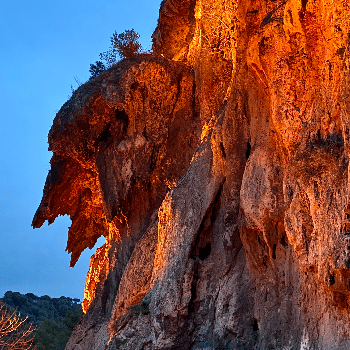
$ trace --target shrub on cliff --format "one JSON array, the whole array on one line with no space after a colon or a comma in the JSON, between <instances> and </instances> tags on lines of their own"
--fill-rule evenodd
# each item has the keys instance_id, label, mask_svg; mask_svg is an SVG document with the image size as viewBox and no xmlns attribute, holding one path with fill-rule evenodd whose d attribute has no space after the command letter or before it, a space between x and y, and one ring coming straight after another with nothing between
<instances>
[{"instance_id":1,"label":"shrub on cliff","mask_svg":"<svg viewBox=\"0 0 350 350\"><path fill-rule=\"evenodd\" d=\"M116 31L111 38L111 41L113 46L117 51L120 57L124 58L131 57L138 53L140 53L141 49L141 45L138 41L139 37L140 37L138 33L133 30L135 29L130 29L132 30L127 30L120 34L119 35Z\"/></svg>"},{"instance_id":2,"label":"shrub on cliff","mask_svg":"<svg viewBox=\"0 0 350 350\"><path fill-rule=\"evenodd\" d=\"M109 49L105 52L99 54L100 58L100 61L96 61L95 64L90 64L90 79L94 78L107 69L111 67L117 63L120 58L126 58L131 57L141 52L142 48L138 40L140 36L134 29L129 30L125 30L123 33L119 34L115 31L110 39L111 45Z\"/></svg>"},{"instance_id":3,"label":"shrub on cliff","mask_svg":"<svg viewBox=\"0 0 350 350\"><path fill-rule=\"evenodd\" d=\"M106 70L106 68L103 62L99 61L96 61L95 64L90 64L90 70L89 68L90 75L90 79L92 79L99 75L101 73Z\"/></svg>"}]
</instances>

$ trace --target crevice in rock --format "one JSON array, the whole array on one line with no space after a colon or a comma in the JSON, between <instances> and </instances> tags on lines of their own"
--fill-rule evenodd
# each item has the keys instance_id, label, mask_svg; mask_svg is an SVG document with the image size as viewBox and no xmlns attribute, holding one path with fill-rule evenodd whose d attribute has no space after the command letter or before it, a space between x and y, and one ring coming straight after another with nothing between
<instances>
[{"instance_id":1,"label":"crevice in rock","mask_svg":"<svg viewBox=\"0 0 350 350\"><path fill-rule=\"evenodd\" d=\"M257 238L260 245L265 249L266 247L262 242L260 236L257 237Z\"/></svg>"},{"instance_id":2,"label":"crevice in rock","mask_svg":"<svg viewBox=\"0 0 350 350\"><path fill-rule=\"evenodd\" d=\"M150 172L153 172L154 168L155 169L157 161L158 155L158 149L155 144L154 146L153 144L153 147L150 159Z\"/></svg>"},{"instance_id":3,"label":"crevice in rock","mask_svg":"<svg viewBox=\"0 0 350 350\"><path fill-rule=\"evenodd\" d=\"M131 90L136 90L138 88L139 84L137 81L135 81L131 84L130 89Z\"/></svg>"},{"instance_id":4,"label":"crevice in rock","mask_svg":"<svg viewBox=\"0 0 350 350\"><path fill-rule=\"evenodd\" d=\"M102 310L104 315L106 312L106 308L108 299L110 295L110 291L111 287L110 276L108 276L109 278L107 278L104 284L103 289L102 295L101 298Z\"/></svg>"},{"instance_id":5,"label":"crevice in rock","mask_svg":"<svg viewBox=\"0 0 350 350\"><path fill-rule=\"evenodd\" d=\"M305 15L306 9L306 8L308 0L303 0L301 1L302 3L302 10L300 12L300 16L303 20Z\"/></svg>"},{"instance_id":6,"label":"crevice in rock","mask_svg":"<svg viewBox=\"0 0 350 350\"><path fill-rule=\"evenodd\" d=\"M100 135L98 139L97 139L95 144L97 144L101 142L105 142L107 143L110 137L110 128L111 124L110 123L106 125L106 126Z\"/></svg>"},{"instance_id":7,"label":"crevice in rock","mask_svg":"<svg viewBox=\"0 0 350 350\"><path fill-rule=\"evenodd\" d=\"M207 243L205 247L199 250L199 254L198 255L199 259L203 261L204 260L208 258L211 252L211 244L209 243Z\"/></svg>"},{"instance_id":8,"label":"crevice in rock","mask_svg":"<svg viewBox=\"0 0 350 350\"><path fill-rule=\"evenodd\" d=\"M346 259L345 258L344 263L347 269L348 268L349 270L350 266L350 259Z\"/></svg>"},{"instance_id":9,"label":"crevice in rock","mask_svg":"<svg viewBox=\"0 0 350 350\"><path fill-rule=\"evenodd\" d=\"M346 224L343 224L341 229L341 233L348 237L350 237L350 227L349 223L344 223Z\"/></svg>"},{"instance_id":10,"label":"crevice in rock","mask_svg":"<svg viewBox=\"0 0 350 350\"><path fill-rule=\"evenodd\" d=\"M129 122L129 118L125 111L123 110L116 109L115 114L115 116L117 120L122 122L122 132L125 133L126 133L128 128Z\"/></svg>"},{"instance_id":11,"label":"crevice in rock","mask_svg":"<svg viewBox=\"0 0 350 350\"><path fill-rule=\"evenodd\" d=\"M281 245L284 247L288 247L288 242L286 240L287 237L285 231L281 239L280 240Z\"/></svg>"},{"instance_id":12,"label":"crevice in rock","mask_svg":"<svg viewBox=\"0 0 350 350\"><path fill-rule=\"evenodd\" d=\"M250 142L247 142L247 147L246 152L245 156L246 154L246 159L248 159L250 155L251 151L251 146Z\"/></svg>"},{"instance_id":13,"label":"crevice in rock","mask_svg":"<svg viewBox=\"0 0 350 350\"><path fill-rule=\"evenodd\" d=\"M199 117L199 113L196 108L196 82L194 78L192 88L192 95L193 97L191 103L192 101L192 113L194 118L195 118Z\"/></svg>"},{"instance_id":14,"label":"crevice in rock","mask_svg":"<svg viewBox=\"0 0 350 350\"><path fill-rule=\"evenodd\" d=\"M263 259L263 262L262 263L265 268L267 268L268 267L266 263L268 259L268 257L266 254Z\"/></svg>"},{"instance_id":15,"label":"crevice in rock","mask_svg":"<svg viewBox=\"0 0 350 350\"><path fill-rule=\"evenodd\" d=\"M272 257L275 261L276 259L276 249L277 245L275 243L273 246L272 255Z\"/></svg>"},{"instance_id":16,"label":"crevice in rock","mask_svg":"<svg viewBox=\"0 0 350 350\"><path fill-rule=\"evenodd\" d=\"M196 312L195 301L197 295L197 291L198 273L201 262L209 258L212 250L212 242L213 225L217 217L217 214L220 207L220 199L224 182L219 189L218 192L204 217L201 223L199 230L192 246L190 254L190 258L194 260L194 271L192 283L191 288L191 299L188 308L190 314Z\"/></svg>"},{"instance_id":17,"label":"crevice in rock","mask_svg":"<svg viewBox=\"0 0 350 350\"><path fill-rule=\"evenodd\" d=\"M257 319L254 319L253 322L253 331L255 332L259 331L258 323Z\"/></svg>"},{"instance_id":18,"label":"crevice in rock","mask_svg":"<svg viewBox=\"0 0 350 350\"><path fill-rule=\"evenodd\" d=\"M288 185L287 184L286 189L287 195L290 201L291 199L292 201L294 193L293 188Z\"/></svg>"},{"instance_id":19,"label":"crevice in rock","mask_svg":"<svg viewBox=\"0 0 350 350\"><path fill-rule=\"evenodd\" d=\"M220 206L220 198L223 186L222 184L217 194L209 208L202 221L200 227L193 244L191 250L190 257L194 260L199 257L200 251L206 247L209 243L209 245L206 249L206 252L210 251L207 257L210 255L211 249L212 230L212 226L216 219L217 213Z\"/></svg>"},{"instance_id":20,"label":"crevice in rock","mask_svg":"<svg viewBox=\"0 0 350 350\"><path fill-rule=\"evenodd\" d=\"M181 74L177 77L176 84L177 87L176 92L175 101L173 105L173 107L170 114L174 116L174 112L177 105L177 103L181 95L181 82L183 78L183 75ZM169 122L170 123L171 123L170 119Z\"/></svg>"},{"instance_id":21,"label":"crevice in rock","mask_svg":"<svg viewBox=\"0 0 350 350\"><path fill-rule=\"evenodd\" d=\"M188 308L189 313L195 313L196 309L194 300L195 301L197 294L197 285L198 279L199 261L197 260L195 260L193 270L194 268L193 278L191 288L191 297Z\"/></svg>"},{"instance_id":22,"label":"crevice in rock","mask_svg":"<svg viewBox=\"0 0 350 350\"><path fill-rule=\"evenodd\" d=\"M185 40L189 45L193 39L195 32L195 25L196 21L195 12L195 8L197 1L195 0L191 0L190 3L188 18L189 24L189 30Z\"/></svg>"},{"instance_id":23,"label":"crevice in rock","mask_svg":"<svg viewBox=\"0 0 350 350\"><path fill-rule=\"evenodd\" d=\"M318 185L317 181L314 181L314 187L315 199L318 200L319 198L319 192Z\"/></svg>"},{"instance_id":24,"label":"crevice in rock","mask_svg":"<svg viewBox=\"0 0 350 350\"><path fill-rule=\"evenodd\" d=\"M227 159L226 158L226 154L225 149L223 143L224 142L220 142L219 146L222 153L223 158Z\"/></svg>"}]
</instances>

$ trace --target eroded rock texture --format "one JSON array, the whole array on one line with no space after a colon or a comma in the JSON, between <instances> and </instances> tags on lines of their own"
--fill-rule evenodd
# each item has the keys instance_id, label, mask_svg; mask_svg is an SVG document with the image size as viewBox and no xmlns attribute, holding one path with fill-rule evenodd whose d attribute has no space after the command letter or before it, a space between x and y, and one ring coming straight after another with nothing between
<instances>
[{"instance_id":1,"label":"eroded rock texture","mask_svg":"<svg viewBox=\"0 0 350 350\"><path fill-rule=\"evenodd\" d=\"M161 5L158 27L153 36L153 54L126 59L78 89L57 115L49 135L50 148L54 153L42 200L32 224L39 228L46 219L51 224L58 215L69 214L72 220L67 247L74 265L83 249L92 247L102 234L107 241L92 258L86 284L84 306L86 313L75 329L66 349L313 349L350 349L350 208L348 187L350 110L349 72L350 10L348 2L335 0L238 1L232 0L164 0Z\"/></svg>"}]
</instances>

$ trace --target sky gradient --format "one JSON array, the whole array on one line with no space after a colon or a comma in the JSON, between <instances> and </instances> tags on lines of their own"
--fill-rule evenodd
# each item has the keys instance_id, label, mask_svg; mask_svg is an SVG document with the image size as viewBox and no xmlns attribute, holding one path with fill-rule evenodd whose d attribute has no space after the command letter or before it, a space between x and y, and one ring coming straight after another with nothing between
<instances>
[{"instance_id":1,"label":"sky gradient","mask_svg":"<svg viewBox=\"0 0 350 350\"><path fill-rule=\"evenodd\" d=\"M4 0L0 12L0 122L0 239L0 298L8 290L54 297L66 296L82 299L85 280L91 254L105 242L101 237L93 250L85 250L74 268L69 268L70 257L65 250L70 219L66 216L57 218L55 222L49 226L45 223L42 228L33 230L31 222L42 196L42 192L52 154L48 151L47 136L55 115L71 93L71 85L77 89L76 80L83 82L89 78L89 65L99 59L99 53L107 50L110 44L110 37L114 31L120 33L127 29L133 29L140 34L140 41L144 49L151 49L151 36L157 24L160 0L142 1L137 0L121 1L98 1L76 0L47 2L39 0L31 1Z\"/></svg>"}]
</instances>

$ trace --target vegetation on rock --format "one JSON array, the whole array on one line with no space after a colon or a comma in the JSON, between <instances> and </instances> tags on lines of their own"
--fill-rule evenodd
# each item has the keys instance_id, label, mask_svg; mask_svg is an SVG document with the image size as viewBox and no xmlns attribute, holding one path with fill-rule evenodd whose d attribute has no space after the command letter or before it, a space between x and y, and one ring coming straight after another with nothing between
<instances>
[{"instance_id":1,"label":"vegetation on rock","mask_svg":"<svg viewBox=\"0 0 350 350\"><path fill-rule=\"evenodd\" d=\"M141 45L138 40L140 36L134 29L126 30L122 33L119 34L115 31L110 39L111 45L109 49L105 52L99 54L100 60L95 62L95 64L90 64L90 68L89 71L91 75L90 78L91 80L107 69L111 67L117 63L120 58L126 58L131 57L138 53L140 53L142 49Z\"/></svg>"}]
</instances>

